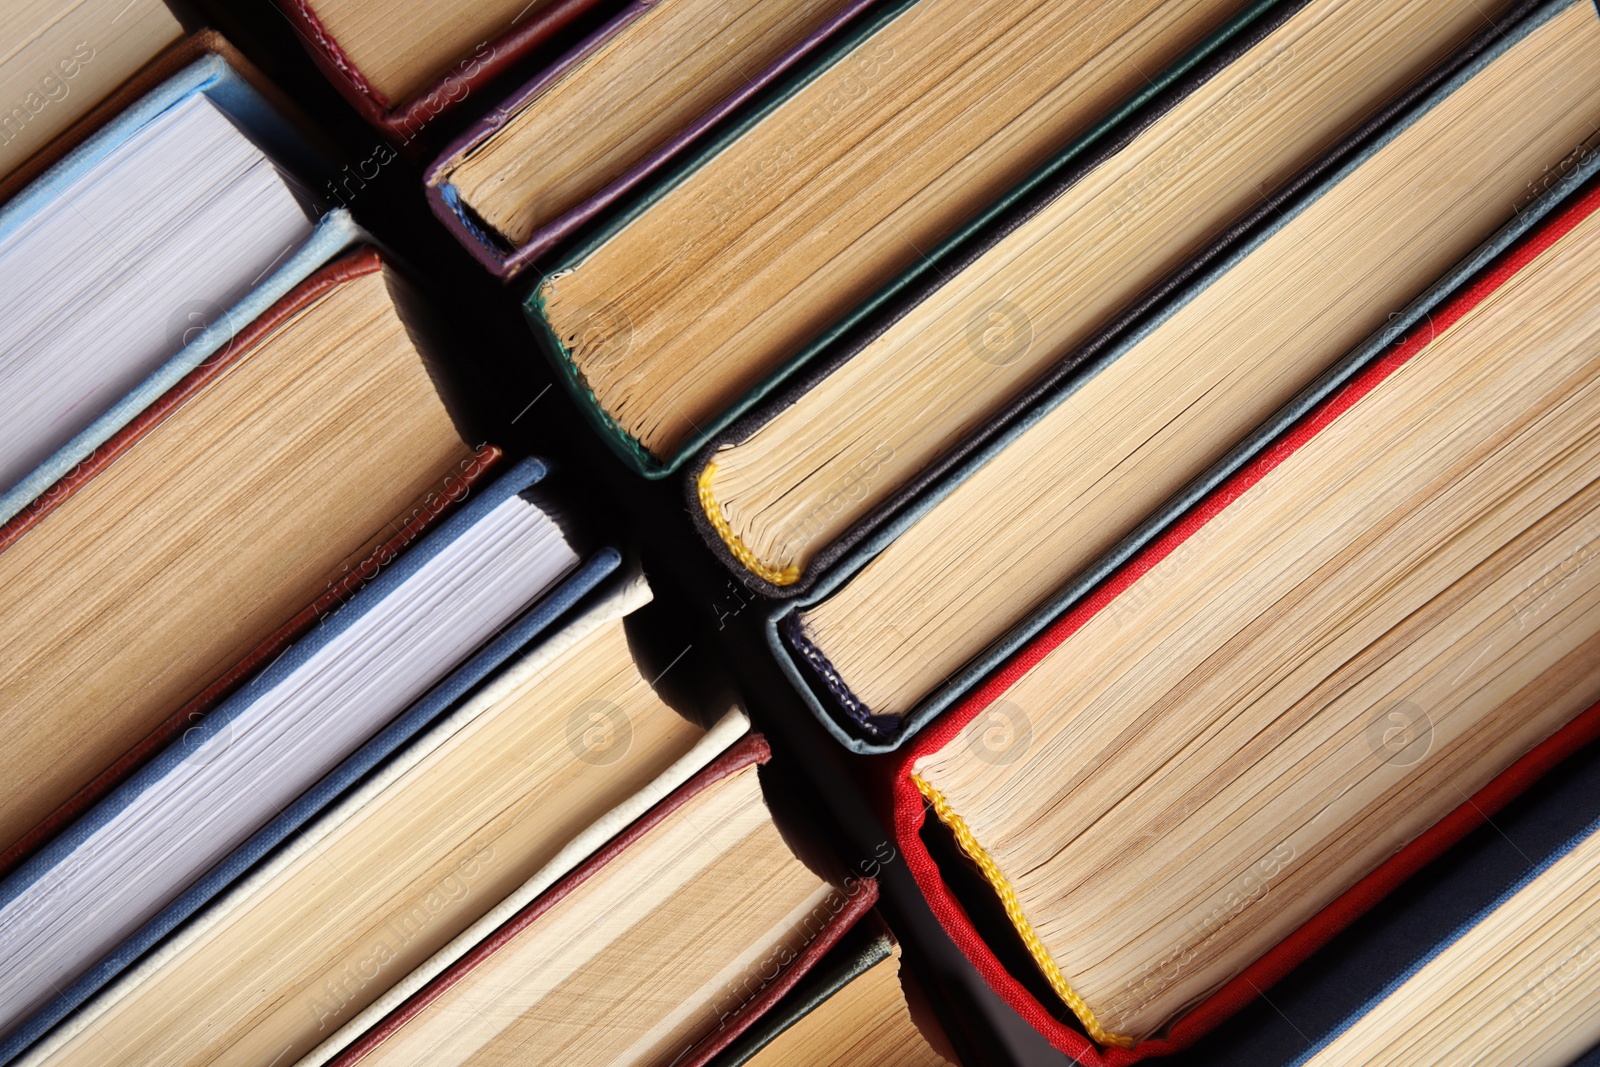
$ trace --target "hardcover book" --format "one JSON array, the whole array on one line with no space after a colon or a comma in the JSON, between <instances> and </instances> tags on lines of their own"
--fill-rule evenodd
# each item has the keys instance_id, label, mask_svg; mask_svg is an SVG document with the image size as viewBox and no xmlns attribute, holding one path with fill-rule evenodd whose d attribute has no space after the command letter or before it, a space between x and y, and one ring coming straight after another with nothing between
<instances>
[{"instance_id":1,"label":"hardcover book","mask_svg":"<svg viewBox=\"0 0 1600 1067\"><path fill-rule=\"evenodd\" d=\"M267 0L6 0L0 18L0 1067L954 1067L955 1063L1089 1067L1600 1067L1600 108L1600 4L1550 0ZM368 193L361 222L428 255L407 264L331 201L329 121L350 119L323 79L420 172L427 210ZM507 329L538 349L597 437L557 440L574 411L505 377ZM566 501L568 483L630 530L627 547ZM683 482L607 500L629 477Z\"/></svg>"},{"instance_id":2,"label":"hardcover book","mask_svg":"<svg viewBox=\"0 0 1600 1067\"><path fill-rule=\"evenodd\" d=\"M468 493L501 454L494 446L468 446L423 356L440 350L434 331L412 333L426 311L377 253L366 248L324 267L256 318L0 530L0 604L10 624L0 640L0 705L9 782L0 799L0 865L9 870L181 734L254 673L350 597Z\"/></svg>"},{"instance_id":3,"label":"hardcover book","mask_svg":"<svg viewBox=\"0 0 1600 1067\"><path fill-rule=\"evenodd\" d=\"M9 383L0 411L9 432L0 448L0 523L9 520L108 442L122 428L320 266L361 236L347 212L337 208L316 222L314 209L288 167L305 173L315 168L315 153L294 125L218 52L206 51L116 114L0 208L0 281L4 281L4 369ZM186 39L158 64L157 74L195 49L217 43L210 35Z\"/></svg>"},{"instance_id":4,"label":"hardcover book","mask_svg":"<svg viewBox=\"0 0 1600 1067\"><path fill-rule=\"evenodd\" d=\"M1592 823L1544 859L1518 883L1449 936L1291 1066L1324 1067L1355 1062L1381 1067L1434 1064L1447 1057L1452 1061L1542 1067L1594 1064L1600 1055L1600 972L1592 964L1595 928L1600 922L1600 823Z\"/></svg>"},{"instance_id":5,"label":"hardcover book","mask_svg":"<svg viewBox=\"0 0 1600 1067\"><path fill-rule=\"evenodd\" d=\"M313 169L328 155L328 145L306 115L219 32L203 28L184 35L154 54L98 102L80 97L72 109L70 123L62 116L55 117L63 122L59 131L0 180L0 202L8 200L160 85L197 61L214 54L292 126L297 136L311 142L309 154L295 147L295 165L309 164ZM89 13L101 0L87 0L74 10L80 15ZM85 38L82 42L85 51L96 48ZM71 66L58 60L58 73ZM74 91L69 80L68 97Z\"/></svg>"},{"instance_id":6,"label":"hardcover book","mask_svg":"<svg viewBox=\"0 0 1600 1067\"><path fill-rule=\"evenodd\" d=\"M515 276L695 143L698 138L846 24L871 0L638 0L483 118L430 165L424 180L429 205L444 224L481 263L503 279Z\"/></svg>"},{"instance_id":7,"label":"hardcover book","mask_svg":"<svg viewBox=\"0 0 1600 1067\"><path fill-rule=\"evenodd\" d=\"M854 879L833 886L795 856L767 810L756 770L770 755L764 738L752 734L634 822L580 866L486 933L477 945L431 979L331 1062L340 1067L363 1064L491 1062L537 1049L540 1056L569 1063L630 1063L703 1067L783 996L871 906L878 894L875 881Z\"/></svg>"},{"instance_id":8,"label":"hardcover book","mask_svg":"<svg viewBox=\"0 0 1600 1067\"><path fill-rule=\"evenodd\" d=\"M1337 933L1254 1000L1217 1025L1171 1062L1193 1067L1295 1067L1381 1003L1559 859L1591 834L1600 812L1600 761L1594 744L1569 755L1382 901L1355 918L1330 908L1316 922L1336 924ZM1483 946L1481 978L1436 970L1427 984L1448 1000L1462 976L1473 982L1473 1004L1444 1029L1426 1009L1426 994L1408 1004L1414 1026L1377 1057L1431 1057L1430 1063L1478 1062L1520 1067L1593 1067L1600 1059L1599 1034L1581 1043L1595 1015L1561 1018L1563 988L1581 973L1589 950L1566 939L1560 915L1544 915L1558 963L1507 983L1505 966L1516 967L1515 957L1496 957L1506 941ZM1542 908L1528 895L1515 906L1529 916ZM1541 947L1525 941L1514 950L1536 960ZM1488 1037L1495 1045L1489 1049L1470 1043Z\"/></svg>"},{"instance_id":9,"label":"hardcover book","mask_svg":"<svg viewBox=\"0 0 1600 1067\"><path fill-rule=\"evenodd\" d=\"M621 562L616 550L602 549L583 562L563 531L561 518L529 491L546 470L538 460L526 460L510 470L379 575L214 711L206 715L0 885L0 986L5 990L2 1057L14 1056L135 961L539 633Z\"/></svg>"},{"instance_id":10,"label":"hardcover book","mask_svg":"<svg viewBox=\"0 0 1600 1067\"><path fill-rule=\"evenodd\" d=\"M1085 1064L1122 1063L1182 1047L1242 1003L1600 729L1600 578L1582 563L1598 551L1600 370L1594 336L1600 328L1600 191L1590 191L1544 223L1381 359L1340 388L1034 641L904 751L891 772L896 838L936 914L984 977L1060 1049ZM984 887L982 905L956 895L922 832L930 813ZM1031 965L1009 970L974 927L970 907L1001 909Z\"/></svg>"},{"instance_id":11,"label":"hardcover book","mask_svg":"<svg viewBox=\"0 0 1600 1067\"><path fill-rule=\"evenodd\" d=\"M747 728L742 715L730 711L705 731L658 697L628 648L627 617L652 597L639 575L623 573L563 615L564 625L508 658L444 715L368 773L342 775L355 786L33 1049L24 1063L93 1063L109 1041L127 1056L177 1065L244 1061L322 1062L474 944L484 924L495 925L553 883L738 740Z\"/></svg>"},{"instance_id":12,"label":"hardcover book","mask_svg":"<svg viewBox=\"0 0 1600 1067\"><path fill-rule=\"evenodd\" d=\"M893 748L989 673L1314 404L1336 389L1521 234L1595 170L1596 96L1600 88L1600 20L1593 5L1561 0L1541 5L1392 121L1353 158L1274 211L1269 223L1176 293L1132 331L1079 366L982 448L933 485L805 595L776 611L767 632L785 672L840 738L868 749Z\"/></svg>"},{"instance_id":13,"label":"hardcover book","mask_svg":"<svg viewBox=\"0 0 1600 1067\"><path fill-rule=\"evenodd\" d=\"M651 186L548 269L524 302L537 339L580 407L619 457L643 475L662 478L797 367L844 321L932 268L943 248L1075 157L1123 116L1180 76L1269 6L1242 0L1034 3L898 0L871 10L772 90L771 96Z\"/></svg>"},{"instance_id":14,"label":"hardcover book","mask_svg":"<svg viewBox=\"0 0 1600 1067\"><path fill-rule=\"evenodd\" d=\"M1001 431L1047 388L1063 380L1182 284L1292 203L1294 195L1354 156L1398 113L1470 62L1527 12L1529 4L1361 0L1296 2L1275 5L1123 123L1115 134L968 240L927 283L914 287L853 331L775 396L718 436L689 468L693 516L714 552L751 588L776 598L801 594L830 565L913 501L917 493Z\"/></svg>"}]
</instances>

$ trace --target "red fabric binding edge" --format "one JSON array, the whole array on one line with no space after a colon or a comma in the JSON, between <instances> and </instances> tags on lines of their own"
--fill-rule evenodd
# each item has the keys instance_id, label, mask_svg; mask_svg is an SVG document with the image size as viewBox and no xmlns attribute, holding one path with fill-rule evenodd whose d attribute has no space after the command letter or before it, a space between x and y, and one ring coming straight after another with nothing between
<instances>
[{"instance_id":1,"label":"red fabric binding edge","mask_svg":"<svg viewBox=\"0 0 1600 1067\"><path fill-rule=\"evenodd\" d=\"M519 26L487 42L493 53L489 58L474 63L471 72L457 75L454 67L401 105L394 104L369 82L322 23L307 0L280 0L279 8L298 31L315 64L362 116L396 143L407 144L424 125L509 68L597 4L599 0L557 0ZM471 55L456 61L457 69L473 59Z\"/></svg>"},{"instance_id":2,"label":"red fabric binding edge","mask_svg":"<svg viewBox=\"0 0 1600 1067\"><path fill-rule=\"evenodd\" d=\"M353 1067L469 972L511 940L689 800L714 783L750 765L766 763L771 751L763 736L753 733L742 740L669 795L429 982L332 1060L329 1067ZM858 879L859 890L848 895L847 903L787 969L735 1013L730 1023L703 1040L677 1062L677 1067L701 1067L757 1020L812 967L823 954L875 904L878 894L877 883L871 879Z\"/></svg>"},{"instance_id":3,"label":"red fabric binding edge","mask_svg":"<svg viewBox=\"0 0 1600 1067\"><path fill-rule=\"evenodd\" d=\"M1600 206L1600 186L1595 186L1521 240L1481 273L1470 285L1424 321L1426 326L1397 341L1388 353L1295 424L1267 450L1195 505L1173 528L1136 555L1084 600L1012 657L973 693L915 739L892 765L890 789L893 829L909 868L946 931L993 989L1058 1049L1088 1067L1120 1067L1182 1049L1232 1015L1375 904L1392 889L1484 821L1566 755L1600 736L1600 704L1595 705L1525 754L1479 792L1371 872L1235 978L1177 1021L1167 1038L1146 1040L1133 1048L1101 1050L1081 1032L1055 1018L1007 969L984 943L961 904L949 890L920 837L926 804L910 775L917 760L944 747L970 722L1043 658L1192 535Z\"/></svg>"}]
</instances>

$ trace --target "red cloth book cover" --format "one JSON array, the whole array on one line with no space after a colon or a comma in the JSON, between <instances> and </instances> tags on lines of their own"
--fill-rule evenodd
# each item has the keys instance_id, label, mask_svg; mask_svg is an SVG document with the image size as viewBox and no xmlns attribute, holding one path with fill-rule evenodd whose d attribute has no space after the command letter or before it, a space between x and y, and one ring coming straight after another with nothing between
<instances>
[{"instance_id":1,"label":"red cloth book cover","mask_svg":"<svg viewBox=\"0 0 1600 1067\"><path fill-rule=\"evenodd\" d=\"M279 7L294 26L315 63L360 114L393 141L401 145L412 140L424 125L468 97L538 48L579 17L598 5L599 0L556 0L513 24L508 30L457 61L453 67L426 88L405 100L392 100L370 82L320 20L309 0L279 0ZM417 27L415 32L426 33L427 27Z\"/></svg>"},{"instance_id":2,"label":"red cloth book cover","mask_svg":"<svg viewBox=\"0 0 1600 1067\"><path fill-rule=\"evenodd\" d=\"M889 764L889 797L893 832L913 874L939 921L988 984L1057 1048L1087 1067L1120 1067L1185 1048L1235 1014L1419 870L1479 826L1568 755L1600 737L1600 704L1589 708L1509 766L1491 782L1348 889L1290 935L1170 1025L1163 1036L1144 1040L1130 1048L1103 1047L1090 1039L1080 1027L1061 1021L1064 1005L1052 1012L1010 971L981 936L965 906L948 885L922 837L930 806L912 776L917 761L942 749L1043 658L1272 471L1600 207L1600 186L1591 186L1483 270L1479 276L1432 314L1427 328L1417 330L1306 415L1265 452L1197 504L1187 515L1008 661L969 696L910 743Z\"/></svg>"}]
</instances>

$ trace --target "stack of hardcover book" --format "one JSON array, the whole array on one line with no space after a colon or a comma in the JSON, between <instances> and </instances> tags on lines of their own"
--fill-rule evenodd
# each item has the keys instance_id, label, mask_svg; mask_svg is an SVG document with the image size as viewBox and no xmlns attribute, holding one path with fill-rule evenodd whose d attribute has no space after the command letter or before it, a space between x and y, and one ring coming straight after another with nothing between
<instances>
[{"instance_id":1,"label":"stack of hardcover book","mask_svg":"<svg viewBox=\"0 0 1600 1067\"><path fill-rule=\"evenodd\" d=\"M758 771L772 751L738 707L666 700L629 636L652 588L616 544L597 534L539 458L510 459L475 427L452 331L418 272L310 190L329 168L305 116L215 32L183 30L164 5L85 3L62 13L26 6L0 20L15 50L0 68L7 84L72 41L45 91L53 137L14 165L24 179L0 211L0 270L6 302L0 454L0 701L7 772L0 796L0 1061L28 1063L278 1063L514 1055L530 1042L565 1062L704 1062L750 1027L875 903L877 885L796 854L767 808Z\"/></svg>"},{"instance_id":2,"label":"stack of hardcover book","mask_svg":"<svg viewBox=\"0 0 1600 1067\"><path fill-rule=\"evenodd\" d=\"M1276 977L1464 829L1476 794L1516 783L1592 739L1600 681L1595 536L1594 286L1593 153L1600 130L1600 20L1592 4L1317 3L997 6L922 1L875 7L774 93L582 236L549 253L534 142L627 32L529 90L443 155L428 173L435 208L469 248L504 274L538 261L525 309L573 396L623 459L650 477L677 473L711 551L773 605L766 632L784 674L837 738L859 752L898 752L886 784L897 837L934 912L983 977L1062 1051L1082 1062L1119 1062L1188 1045L1240 1003L1239 985ZM1578 980L1538 1005L1571 1053L1600 1037L1575 1021L1600 990ZM1474 1032L1477 1063L1544 1015ZM1493 979L1503 994L1545 964L1529 956ZM1389 1010L1446 1022L1449 998ZM1431 1062L1433 1039L1422 1038L1384 1062ZM1582 947L1575 912L1547 950ZM1003 914L1001 944L974 912ZM1600 903L1592 878L1573 907Z\"/></svg>"},{"instance_id":3,"label":"stack of hardcover book","mask_svg":"<svg viewBox=\"0 0 1600 1067\"><path fill-rule=\"evenodd\" d=\"M343 144L257 69L291 70L299 56L224 41L204 0L24 0L0 20L0 352L0 1064L931 1066L1018 1058L983 1035L1021 1020L1036 1055L1078 1064L1569 1065L1600 1051L1600 467L1600 7L1578 0L256 0L382 137L434 240L484 270L459 283L519 314L567 405L596 431L553 463L504 447L438 273L381 238L412 221L323 202ZM644 638L714 574L750 590L744 642L712 641L708 685L667 686ZM632 541L604 534L585 499L616 477L674 481L674 500L609 501L640 518ZM879 802L852 828L836 788ZM654 583L639 562L682 569Z\"/></svg>"}]
</instances>

